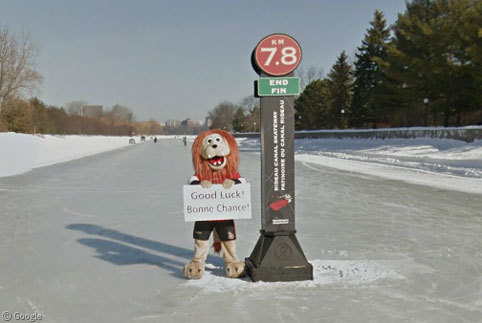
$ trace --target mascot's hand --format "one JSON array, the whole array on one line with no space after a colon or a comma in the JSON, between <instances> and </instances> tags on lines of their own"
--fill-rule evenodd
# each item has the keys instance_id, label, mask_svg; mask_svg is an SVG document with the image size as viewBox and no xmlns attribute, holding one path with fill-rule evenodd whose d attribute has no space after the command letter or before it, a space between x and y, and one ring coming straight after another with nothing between
<instances>
[{"instance_id":1,"label":"mascot's hand","mask_svg":"<svg viewBox=\"0 0 482 323\"><path fill-rule=\"evenodd\" d=\"M226 189L228 189L232 187L235 183L234 181L230 179L226 179L222 184L222 186Z\"/></svg>"},{"instance_id":2,"label":"mascot's hand","mask_svg":"<svg viewBox=\"0 0 482 323\"><path fill-rule=\"evenodd\" d=\"M213 185L210 181L204 180L202 180L200 184L203 188L209 188Z\"/></svg>"}]
</instances>

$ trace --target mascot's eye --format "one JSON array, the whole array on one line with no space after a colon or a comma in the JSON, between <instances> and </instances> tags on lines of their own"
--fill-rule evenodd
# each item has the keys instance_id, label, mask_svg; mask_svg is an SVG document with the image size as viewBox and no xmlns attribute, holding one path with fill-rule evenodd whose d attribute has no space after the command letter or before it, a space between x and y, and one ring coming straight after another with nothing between
<instances>
[{"instance_id":1,"label":"mascot's eye","mask_svg":"<svg viewBox=\"0 0 482 323\"><path fill-rule=\"evenodd\" d=\"M217 141L215 142L220 142L221 140L220 136L219 138L218 136L215 140Z\"/></svg>"},{"instance_id":2,"label":"mascot's eye","mask_svg":"<svg viewBox=\"0 0 482 323\"><path fill-rule=\"evenodd\" d=\"M207 142L209 145L212 141L212 140L210 137L208 140L207 138Z\"/></svg>"}]
</instances>

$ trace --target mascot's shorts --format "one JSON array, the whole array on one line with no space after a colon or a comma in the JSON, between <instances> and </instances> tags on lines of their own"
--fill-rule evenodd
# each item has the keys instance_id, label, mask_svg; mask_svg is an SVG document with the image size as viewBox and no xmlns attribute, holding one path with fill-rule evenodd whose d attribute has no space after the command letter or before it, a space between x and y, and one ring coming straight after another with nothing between
<instances>
[{"instance_id":1,"label":"mascot's shorts","mask_svg":"<svg viewBox=\"0 0 482 323\"><path fill-rule=\"evenodd\" d=\"M219 236L221 241L227 241L236 239L235 225L233 220L227 220L223 221L196 221L194 226L193 235L193 239L204 240L208 240L210 236L212 230L215 229Z\"/></svg>"}]
</instances>

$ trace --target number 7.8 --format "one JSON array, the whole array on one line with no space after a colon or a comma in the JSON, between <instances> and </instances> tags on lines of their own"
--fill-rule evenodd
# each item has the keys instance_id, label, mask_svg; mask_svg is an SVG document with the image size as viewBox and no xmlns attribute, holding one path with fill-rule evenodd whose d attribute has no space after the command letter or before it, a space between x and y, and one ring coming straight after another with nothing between
<instances>
[{"instance_id":1,"label":"number 7.8","mask_svg":"<svg viewBox=\"0 0 482 323\"><path fill-rule=\"evenodd\" d=\"M281 59L281 63L285 65L292 65L296 63L297 61L296 52L296 48L292 47L284 47L281 51L282 56ZM267 59L264 64L264 66L269 66L273 58L276 53L277 49L276 47L262 47L260 52L268 52L270 53Z\"/></svg>"}]
</instances>

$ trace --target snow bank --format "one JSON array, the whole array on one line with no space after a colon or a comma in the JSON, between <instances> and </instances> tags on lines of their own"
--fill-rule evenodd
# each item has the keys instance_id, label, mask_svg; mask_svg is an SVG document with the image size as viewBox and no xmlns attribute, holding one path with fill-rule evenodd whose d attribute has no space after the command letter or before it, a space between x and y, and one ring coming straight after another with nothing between
<instances>
[{"instance_id":1,"label":"snow bank","mask_svg":"<svg viewBox=\"0 0 482 323\"><path fill-rule=\"evenodd\" d=\"M421 138L444 139L452 139L467 142L472 142L475 140L482 140L482 126L467 126L463 127L420 127L398 128L361 129L349 129L343 130L337 129L315 130L305 130L295 131L295 139L313 138L322 139L407 139ZM259 138L261 133L252 132L248 133L234 133L235 137L243 138L247 137L252 138Z\"/></svg>"},{"instance_id":2,"label":"snow bank","mask_svg":"<svg viewBox=\"0 0 482 323\"><path fill-rule=\"evenodd\" d=\"M129 137L93 136L82 136L76 135L66 136L44 135L31 135L12 133L0 133L0 177L25 173L35 168L73 160L107 151L124 147L129 145ZM133 137L137 143L140 142L140 137Z\"/></svg>"},{"instance_id":3,"label":"snow bank","mask_svg":"<svg viewBox=\"0 0 482 323\"><path fill-rule=\"evenodd\" d=\"M482 126L467 126L465 127L420 127L398 128L363 129L353 129L341 130L337 129L329 130L318 130L296 131L295 138L299 139L306 138L336 138L340 139L344 138L377 139L405 139L422 138L445 139L450 139L459 140L467 142L472 142L477 139L482 139Z\"/></svg>"},{"instance_id":4,"label":"snow bank","mask_svg":"<svg viewBox=\"0 0 482 323\"><path fill-rule=\"evenodd\" d=\"M330 167L346 171L371 175L416 184L426 185L443 189L456 190L471 193L482 194L482 140L475 140L470 143L458 140L448 139L419 138L409 139L352 139L348 138L340 139L310 139L295 139L295 159L310 167L314 164ZM237 138L241 149L247 151L259 151L260 141L256 138Z\"/></svg>"},{"instance_id":5,"label":"snow bank","mask_svg":"<svg viewBox=\"0 0 482 323\"><path fill-rule=\"evenodd\" d=\"M378 281L393 280L401 280L406 279L406 276L415 273L429 273L433 271L430 268L413 262L409 260L402 261L396 260L312 260L308 261L313 265L313 273L314 277L313 281L277 282L273 283L259 282L254 283L247 277L240 279L233 279L225 277L223 268L212 264L206 264L205 274L201 280L190 280L185 283L186 286L200 288L199 292L203 294L209 294L229 292L242 292L254 290L265 290L293 288L316 288L321 286L330 285L355 286L374 283Z\"/></svg>"},{"instance_id":6,"label":"snow bank","mask_svg":"<svg viewBox=\"0 0 482 323\"><path fill-rule=\"evenodd\" d=\"M337 139L333 138L325 139L304 138L295 140L295 159L312 168L317 164L343 170L434 187L471 193L482 194L482 140L475 140L469 143L460 140L427 138L397 139ZM129 137L87 136L57 136L51 135L39 136L11 133L0 133L0 177L21 174L35 168L72 160L99 153L128 146ZM241 151L260 151L260 138L237 138ZM185 136L158 136L157 139L180 139ZM192 142L196 136L187 136L188 141ZM140 142L140 137L135 137L136 142Z\"/></svg>"}]
</instances>

